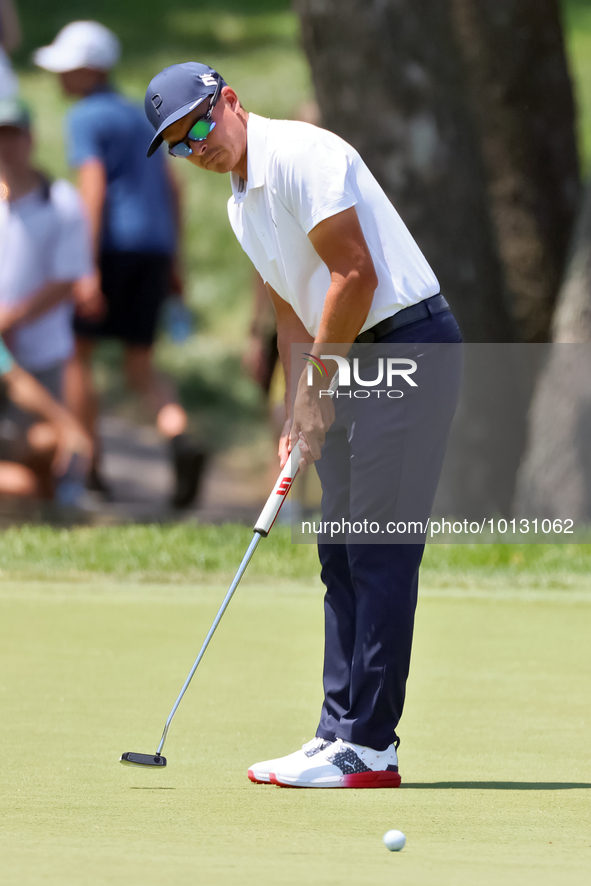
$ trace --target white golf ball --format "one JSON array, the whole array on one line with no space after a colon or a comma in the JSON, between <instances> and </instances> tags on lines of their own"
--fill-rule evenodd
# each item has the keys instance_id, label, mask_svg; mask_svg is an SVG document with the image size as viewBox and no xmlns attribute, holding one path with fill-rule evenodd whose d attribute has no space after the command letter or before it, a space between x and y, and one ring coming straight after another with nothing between
<instances>
[{"instance_id":1,"label":"white golf ball","mask_svg":"<svg viewBox=\"0 0 591 886\"><path fill-rule=\"evenodd\" d=\"M401 851L405 845L406 839L404 833L399 830L390 830L384 834L383 841L386 847L391 851Z\"/></svg>"}]
</instances>

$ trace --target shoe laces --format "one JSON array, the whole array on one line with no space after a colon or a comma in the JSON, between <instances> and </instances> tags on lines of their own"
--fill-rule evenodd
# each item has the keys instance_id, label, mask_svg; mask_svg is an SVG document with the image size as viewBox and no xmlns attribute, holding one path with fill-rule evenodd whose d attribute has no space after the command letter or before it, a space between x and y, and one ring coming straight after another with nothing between
<instances>
[{"instance_id":1,"label":"shoe laces","mask_svg":"<svg viewBox=\"0 0 591 886\"><path fill-rule=\"evenodd\" d=\"M333 743L332 741L316 736L302 746L302 750L309 756L311 756L322 751Z\"/></svg>"}]
</instances>

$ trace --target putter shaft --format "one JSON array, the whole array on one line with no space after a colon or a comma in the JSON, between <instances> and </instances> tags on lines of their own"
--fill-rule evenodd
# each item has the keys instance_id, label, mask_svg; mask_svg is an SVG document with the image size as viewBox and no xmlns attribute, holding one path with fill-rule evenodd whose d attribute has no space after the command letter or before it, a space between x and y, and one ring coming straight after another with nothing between
<instances>
[{"instance_id":1,"label":"putter shaft","mask_svg":"<svg viewBox=\"0 0 591 886\"><path fill-rule=\"evenodd\" d=\"M167 737L168 731L178 707L211 640L249 563L262 536L256 530L252 539L212 625L205 639L198 655L180 692L166 721L162 736L156 752L156 756L160 755Z\"/></svg>"},{"instance_id":2,"label":"putter shaft","mask_svg":"<svg viewBox=\"0 0 591 886\"><path fill-rule=\"evenodd\" d=\"M296 443L280 473L277 481L254 527L254 535L245 554L213 623L205 639L198 655L167 719L155 756L127 752L120 757L120 762L130 765L145 766L166 766L166 760L161 754L172 720L202 658L256 549L261 537L267 537L283 504L297 473L301 455L299 445ZM336 373L330 382L329 392L333 395L338 383L338 373Z\"/></svg>"}]
</instances>

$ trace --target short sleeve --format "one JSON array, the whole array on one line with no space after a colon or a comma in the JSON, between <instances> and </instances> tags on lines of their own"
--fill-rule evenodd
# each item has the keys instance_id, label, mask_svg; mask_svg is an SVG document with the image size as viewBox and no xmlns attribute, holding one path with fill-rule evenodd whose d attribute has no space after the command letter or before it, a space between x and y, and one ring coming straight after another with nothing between
<instances>
[{"instance_id":1,"label":"short sleeve","mask_svg":"<svg viewBox=\"0 0 591 886\"><path fill-rule=\"evenodd\" d=\"M355 205L357 201L347 182L349 166L347 155L337 147L328 146L320 141L300 140L289 143L278 148L273 159L272 172L273 186L278 196L307 235L320 222Z\"/></svg>"},{"instance_id":2,"label":"short sleeve","mask_svg":"<svg viewBox=\"0 0 591 886\"><path fill-rule=\"evenodd\" d=\"M68 161L70 166L76 168L81 166L89 159L102 159L101 134L103 123L103 116L93 109L82 105L78 105L73 107L66 117L66 140L68 151Z\"/></svg>"},{"instance_id":3,"label":"short sleeve","mask_svg":"<svg viewBox=\"0 0 591 886\"><path fill-rule=\"evenodd\" d=\"M14 361L0 335L0 376L7 374L12 368L14 364Z\"/></svg>"},{"instance_id":4,"label":"short sleeve","mask_svg":"<svg viewBox=\"0 0 591 886\"><path fill-rule=\"evenodd\" d=\"M88 222L82 201L76 189L67 181L61 180L54 183L51 190L51 202L57 218L54 246L52 253L52 261L51 278L56 281L76 280L91 273L93 269L90 233Z\"/></svg>"}]
</instances>

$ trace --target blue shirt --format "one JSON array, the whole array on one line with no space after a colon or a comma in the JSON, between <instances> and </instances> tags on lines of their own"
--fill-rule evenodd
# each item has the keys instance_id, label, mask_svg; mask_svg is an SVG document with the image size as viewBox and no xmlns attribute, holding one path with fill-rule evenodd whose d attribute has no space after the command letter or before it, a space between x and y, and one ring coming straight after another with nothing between
<instances>
[{"instance_id":1,"label":"blue shirt","mask_svg":"<svg viewBox=\"0 0 591 886\"><path fill-rule=\"evenodd\" d=\"M171 255L175 249L176 235L171 188L165 169L166 157L161 154L148 159L146 155L146 146L153 136L153 130L141 109L113 90L106 88L89 95L75 104L66 117L66 125L70 165L78 168L90 159L99 159L105 167L107 180L106 202L103 217L101 249L113 251L153 252Z\"/></svg>"}]
</instances>

